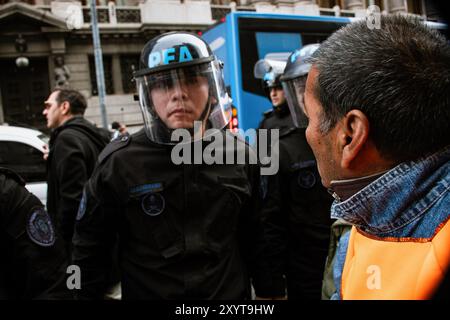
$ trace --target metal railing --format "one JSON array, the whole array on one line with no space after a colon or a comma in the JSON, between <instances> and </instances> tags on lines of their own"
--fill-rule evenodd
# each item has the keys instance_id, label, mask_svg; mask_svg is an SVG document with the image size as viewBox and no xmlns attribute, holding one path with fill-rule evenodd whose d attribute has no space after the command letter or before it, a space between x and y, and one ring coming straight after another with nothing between
<instances>
[{"instance_id":1,"label":"metal railing","mask_svg":"<svg viewBox=\"0 0 450 320\"><path fill-rule=\"evenodd\" d=\"M116 6L115 10L116 10L117 23L141 23L141 14L139 6ZM213 20L217 21L224 17L232 11L232 7L228 5L217 5L211 4L211 12ZM108 7L106 6L97 6L97 15L99 23L110 23ZM90 23L91 19L90 14L90 8L87 6L83 6L82 8L84 23ZM251 6L235 6L236 11L255 11L255 8ZM51 6L47 5L37 5L36 8L46 11L51 11Z\"/></svg>"},{"instance_id":2,"label":"metal railing","mask_svg":"<svg viewBox=\"0 0 450 320\"><path fill-rule=\"evenodd\" d=\"M141 16L140 7L136 6L117 6L115 10L116 10L117 23L141 23ZM110 23L109 15L108 6L97 6L97 17L99 23ZM89 6L83 6L82 8L84 23L90 23L91 19L90 10ZM46 11L51 11L51 7L47 5L38 5L37 8Z\"/></svg>"},{"instance_id":3,"label":"metal railing","mask_svg":"<svg viewBox=\"0 0 450 320\"><path fill-rule=\"evenodd\" d=\"M120 5L115 7L117 22L118 24L125 23L141 23L141 10L139 6L122 6ZM211 12L213 20L218 21L234 10L239 11L256 11L255 6L235 6L211 4ZM355 17L356 11L336 8L325 8L321 7L319 10L321 16L332 16L351 17ZM104 24L110 23L108 8L108 6L97 6L97 10L98 22ZM84 6L82 7L84 22L89 24L91 20L89 6ZM36 8L46 11L51 11L51 5L35 5ZM415 15L423 20L427 18L422 15L418 15L410 13L408 14Z\"/></svg>"}]
</instances>

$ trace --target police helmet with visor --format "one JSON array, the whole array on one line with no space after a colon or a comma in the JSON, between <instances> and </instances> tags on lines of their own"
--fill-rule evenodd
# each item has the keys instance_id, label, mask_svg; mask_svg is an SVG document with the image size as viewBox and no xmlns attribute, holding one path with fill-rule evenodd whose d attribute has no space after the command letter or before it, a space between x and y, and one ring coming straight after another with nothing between
<instances>
[{"instance_id":1,"label":"police helmet with visor","mask_svg":"<svg viewBox=\"0 0 450 320\"><path fill-rule=\"evenodd\" d=\"M222 129L229 122L231 115L231 100L228 95L223 81L222 64L212 53L207 43L196 35L186 32L170 32L156 37L148 42L144 47L140 55L139 69L134 73L140 105L144 120L144 127L149 139L157 143L166 144L174 144L171 139L172 130L183 128L193 130L195 121L201 122L201 132L193 133L194 137L203 137L202 133L205 129L212 128Z\"/></svg>"},{"instance_id":2,"label":"police helmet with visor","mask_svg":"<svg viewBox=\"0 0 450 320\"><path fill-rule=\"evenodd\" d=\"M270 98L270 92L272 88L278 89L282 90L282 85L280 81L280 78L286 65L286 60L289 54L290 53L282 52L280 53L270 53L266 55L264 59L261 59L257 61L254 67L254 77L262 80L262 87L266 95Z\"/></svg>"},{"instance_id":3,"label":"police helmet with visor","mask_svg":"<svg viewBox=\"0 0 450 320\"><path fill-rule=\"evenodd\" d=\"M306 83L306 79L311 67L309 60L315 51L319 48L320 44L310 44L304 46L300 49L293 52L288 59L283 75L280 78L283 88L293 121L296 127L303 128L307 128L308 122L304 112L304 94Z\"/></svg>"}]
</instances>

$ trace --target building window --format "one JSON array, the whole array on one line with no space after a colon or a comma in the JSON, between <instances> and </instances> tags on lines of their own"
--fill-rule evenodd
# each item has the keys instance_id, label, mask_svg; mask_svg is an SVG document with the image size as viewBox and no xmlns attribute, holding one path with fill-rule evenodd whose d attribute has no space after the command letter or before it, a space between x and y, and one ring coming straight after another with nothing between
<instances>
[{"instance_id":1,"label":"building window","mask_svg":"<svg viewBox=\"0 0 450 320\"><path fill-rule=\"evenodd\" d=\"M112 75L112 56L108 55L103 55L103 64L104 72L105 88L106 94L114 94L114 89ZM93 96L98 95L97 81L96 78L95 60L93 55L89 55L89 66L91 85L91 92Z\"/></svg>"},{"instance_id":2,"label":"building window","mask_svg":"<svg viewBox=\"0 0 450 320\"><path fill-rule=\"evenodd\" d=\"M137 70L139 66L139 54L132 55L120 55L120 61L122 80L122 84L124 93L136 93L136 86L133 80L133 72Z\"/></svg>"}]
</instances>

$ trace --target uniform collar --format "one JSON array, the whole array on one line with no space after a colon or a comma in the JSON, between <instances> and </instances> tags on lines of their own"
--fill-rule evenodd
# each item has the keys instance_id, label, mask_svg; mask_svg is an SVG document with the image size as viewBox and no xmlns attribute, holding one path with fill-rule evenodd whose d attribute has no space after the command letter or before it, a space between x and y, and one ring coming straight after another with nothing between
<instances>
[{"instance_id":1,"label":"uniform collar","mask_svg":"<svg viewBox=\"0 0 450 320\"><path fill-rule=\"evenodd\" d=\"M287 103L288 102L284 102L284 103L278 106L273 106L274 113L278 116L281 117L283 117L291 114L290 113Z\"/></svg>"},{"instance_id":2,"label":"uniform collar","mask_svg":"<svg viewBox=\"0 0 450 320\"><path fill-rule=\"evenodd\" d=\"M330 187L327 191L338 201L345 201L381 176L388 170L371 175L363 177L351 179L341 180L335 180L331 181Z\"/></svg>"}]
</instances>

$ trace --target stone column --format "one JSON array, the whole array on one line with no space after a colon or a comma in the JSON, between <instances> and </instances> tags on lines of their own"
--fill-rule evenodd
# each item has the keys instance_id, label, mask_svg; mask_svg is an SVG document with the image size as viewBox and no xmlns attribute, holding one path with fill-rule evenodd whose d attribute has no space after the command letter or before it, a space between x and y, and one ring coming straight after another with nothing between
<instances>
[{"instance_id":1,"label":"stone column","mask_svg":"<svg viewBox=\"0 0 450 320\"><path fill-rule=\"evenodd\" d=\"M271 1L267 0L249 0L249 5L253 5L255 8L257 12L273 12L275 11L275 7L272 5Z\"/></svg>"},{"instance_id":2,"label":"stone column","mask_svg":"<svg viewBox=\"0 0 450 320\"><path fill-rule=\"evenodd\" d=\"M294 12L295 14L306 15L311 15L318 16L320 15L320 11L319 7L314 0L306 0L298 1L298 0L294 2Z\"/></svg>"},{"instance_id":3,"label":"stone column","mask_svg":"<svg viewBox=\"0 0 450 320\"><path fill-rule=\"evenodd\" d=\"M65 40L63 36L64 35L56 35L58 36L53 36L49 39L50 47L50 54L48 57L49 83L51 89L55 88L56 84L55 79L55 69L56 67L54 59L55 56L59 55L64 57L64 56L66 52Z\"/></svg>"},{"instance_id":4,"label":"stone column","mask_svg":"<svg viewBox=\"0 0 450 320\"><path fill-rule=\"evenodd\" d=\"M343 9L352 11L355 13L355 17L359 17L364 18L366 15L366 11L364 3L364 1L360 0L344 0L343 3L344 7Z\"/></svg>"},{"instance_id":5,"label":"stone column","mask_svg":"<svg viewBox=\"0 0 450 320\"><path fill-rule=\"evenodd\" d=\"M275 4L277 4L278 10L276 11L283 13L290 13L292 14L294 10L294 2L295 4L296 0L275 0Z\"/></svg>"},{"instance_id":6,"label":"stone column","mask_svg":"<svg viewBox=\"0 0 450 320\"><path fill-rule=\"evenodd\" d=\"M123 94L122 75L121 71L120 58L119 54L114 54L112 57L112 73L114 92L116 94Z\"/></svg>"},{"instance_id":7,"label":"stone column","mask_svg":"<svg viewBox=\"0 0 450 320\"><path fill-rule=\"evenodd\" d=\"M342 9L349 10L360 10L364 9L364 5L362 0L344 0L343 3L344 8Z\"/></svg>"},{"instance_id":8,"label":"stone column","mask_svg":"<svg viewBox=\"0 0 450 320\"><path fill-rule=\"evenodd\" d=\"M392 14L399 13L407 13L406 1L402 0L389 0L388 3L389 9L389 13L394 13Z\"/></svg>"}]
</instances>

